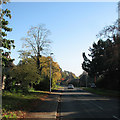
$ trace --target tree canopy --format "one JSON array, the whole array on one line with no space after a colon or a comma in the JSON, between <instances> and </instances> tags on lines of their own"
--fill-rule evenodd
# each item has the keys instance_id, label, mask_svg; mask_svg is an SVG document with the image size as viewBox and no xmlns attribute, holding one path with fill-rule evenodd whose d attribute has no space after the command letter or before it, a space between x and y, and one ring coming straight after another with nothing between
<instances>
[{"instance_id":1,"label":"tree canopy","mask_svg":"<svg viewBox=\"0 0 120 120\"><path fill-rule=\"evenodd\" d=\"M41 75L39 75L36 63L33 58L27 58L23 60L21 60L17 66L14 66L10 74L12 78L8 83L10 85L6 85L8 86L8 89L12 89L16 86L20 87L20 89L24 91L30 89L28 88L33 87L37 90L42 90L40 89L44 90L49 88L50 71L50 60L52 60L52 88L56 87L56 85L59 79L61 79L61 70L57 62L54 62L52 58L49 56L50 57L41 56L43 57L39 58L43 67L42 72L41 70Z\"/></svg>"},{"instance_id":2,"label":"tree canopy","mask_svg":"<svg viewBox=\"0 0 120 120\"><path fill-rule=\"evenodd\" d=\"M0 38L2 42L1 41L1 45L2 49L1 48L2 56L2 66L5 67L9 65L9 63L13 61L14 60L9 57L10 55L10 51L8 51L12 49L10 48L15 48L14 44L14 40L11 40L7 38L7 33L12 31L12 28L9 28L8 25L9 24L8 20L5 19L7 18L11 19L11 11L7 9L1 9L0 19L1 23L0 21L1 25L2 30L1 28L0 30L0 34L1 38ZM6 4L10 1L8 0L4 0L2 1L0 0L0 5Z\"/></svg>"},{"instance_id":3,"label":"tree canopy","mask_svg":"<svg viewBox=\"0 0 120 120\"><path fill-rule=\"evenodd\" d=\"M88 59L84 52L83 54L83 58L84 60L82 64L82 69L89 73L87 74L92 77L98 77L98 78L102 76L110 76L112 75L118 77L118 73L120 70L120 37L117 30L118 30L117 22L113 25L111 25L104 28L97 36L99 36L99 40L95 43L95 41L92 46L92 47L89 48L90 54L87 55L93 59ZM118 82L118 78L115 78L117 82L116 85ZM110 80L109 81L110 83Z\"/></svg>"},{"instance_id":4,"label":"tree canopy","mask_svg":"<svg viewBox=\"0 0 120 120\"><path fill-rule=\"evenodd\" d=\"M51 41L48 39L48 35L50 35L50 31L45 27L46 26L42 24L34 27L32 27L28 30L27 35L26 37L22 38L22 41L23 39L25 43L23 45L26 49L27 47L27 49L19 51L21 53L22 57L29 57L29 56L33 58L36 62L38 70L39 70L39 73L40 75L43 67L40 61L40 57L45 54L48 54L50 49L50 45Z\"/></svg>"},{"instance_id":5,"label":"tree canopy","mask_svg":"<svg viewBox=\"0 0 120 120\"><path fill-rule=\"evenodd\" d=\"M14 59L11 59L10 55L11 53L10 51L13 47L13 49L15 48L14 41L15 40L12 40L7 37L8 33L12 31L12 28L9 27L9 21L7 20L11 19L12 15L11 17L11 11L6 8L7 9L3 9L3 7L1 7L0 12L0 29L1 27L0 32L0 48L1 46L0 51L0 56L2 59L0 61L1 68L0 71L2 68L2 75L0 75L2 80L2 86L4 89L4 84L3 84L5 81L5 77L6 79L9 75L7 74L10 72L8 72L13 65L13 63ZM0 0L0 5L2 6L6 4L8 4L9 0Z\"/></svg>"}]
</instances>

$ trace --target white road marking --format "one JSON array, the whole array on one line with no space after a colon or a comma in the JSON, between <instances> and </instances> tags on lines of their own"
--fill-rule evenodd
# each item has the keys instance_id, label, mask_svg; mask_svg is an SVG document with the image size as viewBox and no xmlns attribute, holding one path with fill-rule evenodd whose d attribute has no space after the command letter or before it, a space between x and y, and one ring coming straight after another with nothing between
<instances>
[{"instance_id":1,"label":"white road marking","mask_svg":"<svg viewBox=\"0 0 120 120\"><path fill-rule=\"evenodd\" d=\"M118 120L120 120L118 117L114 116L112 117L115 118Z\"/></svg>"},{"instance_id":2,"label":"white road marking","mask_svg":"<svg viewBox=\"0 0 120 120\"><path fill-rule=\"evenodd\" d=\"M103 111L104 109L100 106L92 102L89 102L93 104Z\"/></svg>"}]
</instances>

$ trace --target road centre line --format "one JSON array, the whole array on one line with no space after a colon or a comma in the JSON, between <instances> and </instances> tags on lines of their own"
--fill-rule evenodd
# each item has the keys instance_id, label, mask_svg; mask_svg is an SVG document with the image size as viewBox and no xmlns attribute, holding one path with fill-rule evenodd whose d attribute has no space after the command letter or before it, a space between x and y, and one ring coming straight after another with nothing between
<instances>
[{"instance_id":1,"label":"road centre line","mask_svg":"<svg viewBox=\"0 0 120 120\"><path fill-rule=\"evenodd\" d=\"M104 109L100 106L90 101L88 102L91 103L96 106L101 110L104 111ZM79 95L78 94L78 96L79 96Z\"/></svg>"},{"instance_id":2,"label":"road centre line","mask_svg":"<svg viewBox=\"0 0 120 120\"><path fill-rule=\"evenodd\" d=\"M93 104L103 111L105 110L100 106L92 102L89 102Z\"/></svg>"},{"instance_id":3,"label":"road centre line","mask_svg":"<svg viewBox=\"0 0 120 120\"><path fill-rule=\"evenodd\" d=\"M114 116L112 117L115 118L118 120L120 120L118 117Z\"/></svg>"}]
</instances>

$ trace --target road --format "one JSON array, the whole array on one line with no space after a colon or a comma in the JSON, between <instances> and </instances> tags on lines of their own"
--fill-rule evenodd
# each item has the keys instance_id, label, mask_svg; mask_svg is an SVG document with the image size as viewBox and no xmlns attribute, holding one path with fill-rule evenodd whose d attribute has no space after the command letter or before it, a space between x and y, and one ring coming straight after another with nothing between
<instances>
[{"instance_id":1,"label":"road","mask_svg":"<svg viewBox=\"0 0 120 120\"><path fill-rule=\"evenodd\" d=\"M81 89L77 89L77 88L69 90L70 89L64 88L65 89L61 90L61 94L59 99L58 108L58 120L88 120L86 119L95 120L120 120L120 106L119 99L115 99L106 97L100 96L84 91Z\"/></svg>"}]
</instances>

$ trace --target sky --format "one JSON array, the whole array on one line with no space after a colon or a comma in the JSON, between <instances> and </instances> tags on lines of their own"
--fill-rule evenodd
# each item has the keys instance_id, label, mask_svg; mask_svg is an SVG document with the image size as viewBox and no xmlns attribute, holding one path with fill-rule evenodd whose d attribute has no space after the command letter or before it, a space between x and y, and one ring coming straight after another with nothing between
<instances>
[{"instance_id":1,"label":"sky","mask_svg":"<svg viewBox=\"0 0 120 120\"><path fill-rule=\"evenodd\" d=\"M9 26L13 28L13 31L9 33L7 37L16 41L15 42L16 49L12 50L11 51L11 57L15 59L14 63L17 64L19 61L19 53L18 51L23 49L22 46L23 42L21 38L26 36L27 32L30 28L32 26L36 26L40 24L45 24L47 29L51 30L51 35L47 37L52 41L51 48L54 55L53 54L54 61L58 62L58 63L62 69L62 70L66 70L72 72L78 76L83 73L82 67L83 57L82 59L82 54L84 51L87 55L89 53L88 49L92 46L93 42L97 42L98 40L96 36L105 26L112 25L116 21L118 17L117 2L12 2L2 7L7 8L12 11L11 12L12 17L9 21Z\"/></svg>"}]
</instances>

